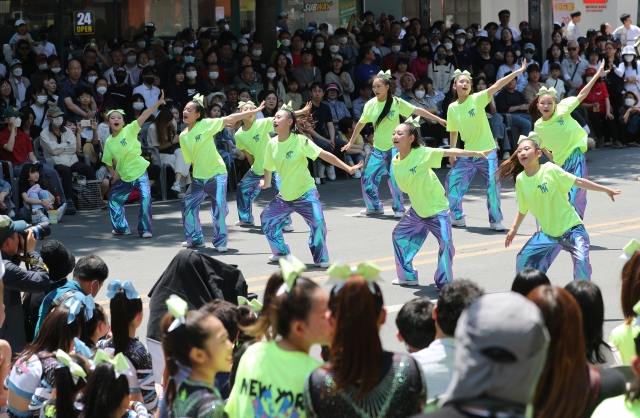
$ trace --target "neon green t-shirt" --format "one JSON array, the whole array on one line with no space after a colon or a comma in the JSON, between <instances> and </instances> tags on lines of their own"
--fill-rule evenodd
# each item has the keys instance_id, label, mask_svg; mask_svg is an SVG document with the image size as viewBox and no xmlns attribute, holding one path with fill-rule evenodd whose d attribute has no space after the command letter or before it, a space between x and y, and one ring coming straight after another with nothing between
<instances>
[{"instance_id":1,"label":"neon green t-shirt","mask_svg":"<svg viewBox=\"0 0 640 418\"><path fill-rule=\"evenodd\" d=\"M409 195L412 207L420 217L427 218L449 208L444 188L432 168L439 168L445 151L438 148L420 147L412 150L406 158L400 160L400 154L396 154L392 161L392 167L396 181L401 190Z\"/></svg>"},{"instance_id":2,"label":"neon green t-shirt","mask_svg":"<svg viewBox=\"0 0 640 418\"><path fill-rule=\"evenodd\" d=\"M584 154L588 148L588 135L586 132L570 114L580 103L577 97L567 97L557 104L555 112L549 120L545 121L541 118L537 120L534 126L534 131L538 134L540 146L552 151L554 163L561 166L574 150L578 147Z\"/></svg>"},{"instance_id":3,"label":"neon green t-shirt","mask_svg":"<svg viewBox=\"0 0 640 418\"><path fill-rule=\"evenodd\" d=\"M358 122L362 124L370 123L374 124L375 133L374 138L374 147L381 151L387 151L393 147L392 134L400 122L399 116L408 117L414 113L415 107L402 99L394 97L389 112L376 129L375 124L384 107L386 102L380 102L374 97L365 104L361 117Z\"/></svg>"},{"instance_id":4,"label":"neon green t-shirt","mask_svg":"<svg viewBox=\"0 0 640 418\"><path fill-rule=\"evenodd\" d=\"M556 165L549 163L541 164L539 171L529 178L524 171L517 176L516 185L516 191L519 213L526 214L528 210L537 218L543 232L552 237L561 237L568 229L583 223L575 210L568 201L567 194L575 182L576 176L566 172Z\"/></svg>"},{"instance_id":5,"label":"neon green t-shirt","mask_svg":"<svg viewBox=\"0 0 640 418\"><path fill-rule=\"evenodd\" d=\"M634 340L640 333L640 326L635 325L635 318L630 326L624 323L614 328L609 337L609 342L618 348L623 364L630 365L631 363L631 358L636 354L636 350Z\"/></svg>"},{"instance_id":6,"label":"neon green t-shirt","mask_svg":"<svg viewBox=\"0 0 640 418\"><path fill-rule=\"evenodd\" d=\"M462 104L457 101L450 104L447 113L447 132L459 132L464 143L465 150L480 151L490 150L495 148L495 143L485 111L485 108L491 99L486 90L470 95Z\"/></svg>"},{"instance_id":7,"label":"neon green t-shirt","mask_svg":"<svg viewBox=\"0 0 640 418\"><path fill-rule=\"evenodd\" d=\"M202 180L207 180L218 174L227 174L227 170L223 160L216 148L213 136L224 128L224 122L222 118L215 118L213 119L204 119L196 123L193 128L187 132L183 131L180 135L180 144L185 162L193 164L193 177Z\"/></svg>"},{"instance_id":8,"label":"neon green t-shirt","mask_svg":"<svg viewBox=\"0 0 640 418\"><path fill-rule=\"evenodd\" d=\"M273 131L273 118L262 118L264 119L255 120L249 130L244 130L242 126L237 131L235 135L237 149L241 150L245 150L253 156L254 162L251 168L254 173L258 175L263 175L264 171L263 165L266 146L270 139L269 132Z\"/></svg>"},{"instance_id":9,"label":"neon green t-shirt","mask_svg":"<svg viewBox=\"0 0 640 418\"><path fill-rule=\"evenodd\" d=\"M279 141L277 137L271 138L267 144L265 152L264 163L263 168L272 172L276 170L281 179L281 184L279 190L282 197L285 201L293 201L298 199L308 191L315 188L315 182L309 172L308 167L307 158L314 160L318 157L322 150L304 135L292 133L285 141Z\"/></svg>"},{"instance_id":10,"label":"neon green t-shirt","mask_svg":"<svg viewBox=\"0 0 640 418\"><path fill-rule=\"evenodd\" d=\"M628 402L625 395L621 395L616 397L605 399L595 410L591 416L591 418L623 418L640 417L640 402Z\"/></svg>"},{"instance_id":11,"label":"neon green t-shirt","mask_svg":"<svg viewBox=\"0 0 640 418\"><path fill-rule=\"evenodd\" d=\"M239 363L234 385L224 410L229 417L240 418L271 417L306 417L303 399L304 384L310 373L323 364L300 352L284 351L278 347L276 341L255 343L246 350Z\"/></svg>"},{"instance_id":12,"label":"neon green t-shirt","mask_svg":"<svg viewBox=\"0 0 640 418\"><path fill-rule=\"evenodd\" d=\"M112 167L112 160L116 159L116 169L122 180L126 182L132 182L143 175L150 163L142 157L141 143L138 139L138 134L140 131L140 125L135 120L124 127L116 137L110 135L105 142L102 162Z\"/></svg>"}]
</instances>

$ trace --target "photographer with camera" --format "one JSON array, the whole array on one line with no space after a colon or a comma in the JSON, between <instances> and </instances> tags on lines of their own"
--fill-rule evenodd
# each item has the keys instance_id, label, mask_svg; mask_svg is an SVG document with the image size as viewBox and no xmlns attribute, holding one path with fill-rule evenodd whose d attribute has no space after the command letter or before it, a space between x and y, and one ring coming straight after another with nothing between
<instances>
[{"instance_id":1,"label":"photographer with camera","mask_svg":"<svg viewBox=\"0 0 640 418\"><path fill-rule=\"evenodd\" d=\"M13 353L20 352L26 344L25 324L21 296L21 292L48 292L51 285L48 273L39 253L35 251L37 236L47 236L46 230L42 226L28 228L24 221L12 221L8 216L0 216L0 250L5 268L5 274L3 279L5 314L8 319L0 328L0 338L9 342ZM22 261L26 263L27 269L19 268Z\"/></svg>"}]
</instances>

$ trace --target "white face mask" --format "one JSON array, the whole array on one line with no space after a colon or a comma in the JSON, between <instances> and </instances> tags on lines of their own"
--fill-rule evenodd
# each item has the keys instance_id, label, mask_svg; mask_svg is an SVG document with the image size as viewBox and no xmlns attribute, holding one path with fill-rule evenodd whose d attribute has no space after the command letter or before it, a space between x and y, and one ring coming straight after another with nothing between
<instances>
[{"instance_id":1,"label":"white face mask","mask_svg":"<svg viewBox=\"0 0 640 418\"><path fill-rule=\"evenodd\" d=\"M47 70L48 66L48 64L44 63L46 64L41 64L37 67L42 71Z\"/></svg>"},{"instance_id":2,"label":"white face mask","mask_svg":"<svg viewBox=\"0 0 640 418\"><path fill-rule=\"evenodd\" d=\"M465 39L461 38L456 38L455 41L456 44L459 45L463 45L465 43Z\"/></svg>"},{"instance_id":3,"label":"white face mask","mask_svg":"<svg viewBox=\"0 0 640 418\"><path fill-rule=\"evenodd\" d=\"M451 50L452 48L452 44L448 42L446 43L444 43L444 45L446 49L447 50Z\"/></svg>"},{"instance_id":4,"label":"white face mask","mask_svg":"<svg viewBox=\"0 0 640 418\"><path fill-rule=\"evenodd\" d=\"M139 48L143 49L145 47L146 43L145 41L140 41L136 44L140 47Z\"/></svg>"},{"instance_id":5,"label":"white face mask","mask_svg":"<svg viewBox=\"0 0 640 418\"><path fill-rule=\"evenodd\" d=\"M590 77L586 77L586 81L587 83L591 81L593 78L594 77L588 76Z\"/></svg>"},{"instance_id":6,"label":"white face mask","mask_svg":"<svg viewBox=\"0 0 640 418\"><path fill-rule=\"evenodd\" d=\"M134 55L130 56L127 56L127 62L130 64L132 64L136 62L136 56L132 56Z\"/></svg>"},{"instance_id":7,"label":"white face mask","mask_svg":"<svg viewBox=\"0 0 640 418\"><path fill-rule=\"evenodd\" d=\"M626 62L630 62L634 60L635 56L631 55L624 55L623 57Z\"/></svg>"},{"instance_id":8,"label":"white face mask","mask_svg":"<svg viewBox=\"0 0 640 418\"><path fill-rule=\"evenodd\" d=\"M145 104L141 102L134 102L132 106L134 110L142 110L144 108Z\"/></svg>"},{"instance_id":9,"label":"white face mask","mask_svg":"<svg viewBox=\"0 0 640 418\"><path fill-rule=\"evenodd\" d=\"M345 44L347 44L348 40L348 38L346 37L341 37L340 39L339 37L339 42L344 45Z\"/></svg>"},{"instance_id":10,"label":"white face mask","mask_svg":"<svg viewBox=\"0 0 640 418\"><path fill-rule=\"evenodd\" d=\"M525 53L524 56L527 60L531 60L533 58L533 54L531 53Z\"/></svg>"},{"instance_id":11,"label":"white face mask","mask_svg":"<svg viewBox=\"0 0 640 418\"><path fill-rule=\"evenodd\" d=\"M185 56L184 59L185 63L191 63L195 62L195 56Z\"/></svg>"},{"instance_id":12,"label":"white face mask","mask_svg":"<svg viewBox=\"0 0 640 418\"><path fill-rule=\"evenodd\" d=\"M48 99L48 96L44 95L41 95L37 96L37 102L42 105L46 103Z\"/></svg>"},{"instance_id":13,"label":"white face mask","mask_svg":"<svg viewBox=\"0 0 640 418\"><path fill-rule=\"evenodd\" d=\"M284 39L281 41L281 45L285 46L286 47L290 46L291 42L290 39Z\"/></svg>"},{"instance_id":14,"label":"white face mask","mask_svg":"<svg viewBox=\"0 0 640 418\"><path fill-rule=\"evenodd\" d=\"M155 64L155 60L149 60L148 62L148 66L154 66Z\"/></svg>"},{"instance_id":15,"label":"white face mask","mask_svg":"<svg viewBox=\"0 0 640 418\"><path fill-rule=\"evenodd\" d=\"M416 90L414 93L414 95L417 97L415 98L421 99L425 96L426 92L422 90Z\"/></svg>"},{"instance_id":16,"label":"white face mask","mask_svg":"<svg viewBox=\"0 0 640 418\"><path fill-rule=\"evenodd\" d=\"M248 50L248 46L244 45L242 45L238 48L240 52L246 52Z\"/></svg>"},{"instance_id":17,"label":"white face mask","mask_svg":"<svg viewBox=\"0 0 640 418\"><path fill-rule=\"evenodd\" d=\"M323 49L325 44L321 42L317 42L319 43L315 43L315 47L318 49Z\"/></svg>"},{"instance_id":18,"label":"white face mask","mask_svg":"<svg viewBox=\"0 0 640 418\"><path fill-rule=\"evenodd\" d=\"M12 72L14 76L19 77L22 75L22 68L17 68L12 71Z\"/></svg>"},{"instance_id":19,"label":"white face mask","mask_svg":"<svg viewBox=\"0 0 640 418\"><path fill-rule=\"evenodd\" d=\"M246 39L250 39L250 34L245 34L242 36Z\"/></svg>"},{"instance_id":20,"label":"white face mask","mask_svg":"<svg viewBox=\"0 0 640 418\"><path fill-rule=\"evenodd\" d=\"M18 128L21 126L21 122L22 122L20 118L16 117L14 121L14 125L17 129Z\"/></svg>"},{"instance_id":21,"label":"white face mask","mask_svg":"<svg viewBox=\"0 0 640 418\"><path fill-rule=\"evenodd\" d=\"M333 53L337 53L339 50L339 46L335 45L331 46L330 45L329 50Z\"/></svg>"},{"instance_id":22,"label":"white face mask","mask_svg":"<svg viewBox=\"0 0 640 418\"><path fill-rule=\"evenodd\" d=\"M190 79L195 79L197 75L197 71L189 71L185 73L186 77Z\"/></svg>"},{"instance_id":23,"label":"white face mask","mask_svg":"<svg viewBox=\"0 0 640 418\"><path fill-rule=\"evenodd\" d=\"M55 117L57 118L53 118L52 121L53 125L57 127L61 126L64 120L64 118L62 117Z\"/></svg>"},{"instance_id":24,"label":"white face mask","mask_svg":"<svg viewBox=\"0 0 640 418\"><path fill-rule=\"evenodd\" d=\"M214 80L218 78L219 76L219 72L209 72L208 74L209 78Z\"/></svg>"},{"instance_id":25,"label":"white face mask","mask_svg":"<svg viewBox=\"0 0 640 418\"><path fill-rule=\"evenodd\" d=\"M51 71L55 73L53 74L58 74L61 70L61 68L59 67L55 67L50 69L52 70Z\"/></svg>"},{"instance_id":26,"label":"white face mask","mask_svg":"<svg viewBox=\"0 0 640 418\"><path fill-rule=\"evenodd\" d=\"M630 98L626 98L624 101L625 105L629 107L636 105L634 99Z\"/></svg>"},{"instance_id":27,"label":"white face mask","mask_svg":"<svg viewBox=\"0 0 640 418\"><path fill-rule=\"evenodd\" d=\"M400 52L401 48L401 46L399 45L394 45L391 47L391 51L395 53L396 53Z\"/></svg>"},{"instance_id":28,"label":"white face mask","mask_svg":"<svg viewBox=\"0 0 640 418\"><path fill-rule=\"evenodd\" d=\"M258 57L262 54L262 50L252 50L252 54L257 57Z\"/></svg>"},{"instance_id":29,"label":"white face mask","mask_svg":"<svg viewBox=\"0 0 640 418\"><path fill-rule=\"evenodd\" d=\"M96 76L91 76L87 78L87 81L92 84L96 81L98 77Z\"/></svg>"},{"instance_id":30,"label":"white face mask","mask_svg":"<svg viewBox=\"0 0 640 418\"><path fill-rule=\"evenodd\" d=\"M183 48L181 47L177 47L173 48L173 50L174 54L179 55L181 55L183 51Z\"/></svg>"},{"instance_id":31,"label":"white face mask","mask_svg":"<svg viewBox=\"0 0 640 418\"><path fill-rule=\"evenodd\" d=\"M96 91L100 94L104 95L107 91L107 87L101 86L97 88Z\"/></svg>"},{"instance_id":32,"label":"white face mask","mask_svg":"<svg viewBox=\"0 0 640 418\"><path fill-rule=\"evenodd\" d=\"M305 48L309 49L311 48L311 44L312 43L308 42L306 43L305 44Z\"/></svg>"},{"instance_id":33,"label":"white face mask","mask_svg":"<svg viewBox=\"0 0 640 418\"><path fill-rule=\"evenodd\" d=\"M374 46L371 50L376 54L381 55L379 48L375 47Z\"/></svg>"},{"instance_id":34,"label":"white face mask","mask_svg":"<svg viewBox=\"0 0 640 418\"><path fill-rule=\"evenodd\" d=\"M271 80L275 78L276 77L276 73L274 72L270 72L272 73L267 73L267 78Z\"/></svg>"},{"instance_id":35,"label":"white face mask","mask_svg":"<svg viewBox=\"0 0 640 418\"><path fill-rule=\"evenodd\" d=\"M223 28L224 28L224 31L229 31L229 25L227 24L225 24Z\"/></svg>"}]
</instances>

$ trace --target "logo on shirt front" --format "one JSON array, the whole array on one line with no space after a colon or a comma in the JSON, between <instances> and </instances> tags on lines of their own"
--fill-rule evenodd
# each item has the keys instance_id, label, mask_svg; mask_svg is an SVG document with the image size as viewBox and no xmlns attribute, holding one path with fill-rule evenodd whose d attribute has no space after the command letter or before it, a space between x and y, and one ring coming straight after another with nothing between
<instances>
[{"instance_id":1,"label":"logo on shirt front","mask_svg":"<svg viewBox=\"0 0 640 418\"><path fill-rule=\"evenodd\" d=\"M469 113L468 111L470 117L474 117L475 115L475 110L473 107L470 111L469 109Z\"/></svg>"},{"instance_id":2,"label":"logo on shirt front","mask_svg":"<svg viewBox=\"0 0 640 418\"><path fill-rule=\"evenodd\" d=\"M126 140L124 137L120 142L122 146L126 146L127 144Z\"/></svg>"},{"instance_id":3,"label":"logo on shirt front","mask_svg":"<svg viewBox=\"0 0 640 418\"><path fill-rule=\"evenodd\" d=\"M290 151L286 153L286 157L287 159L291 159L293 152L294 151Z\"/></svg>"},{"instance_id":4,"label":"logo on shirt front","mask_svg":"<svg viewBox=\"0 0 640 418\"><path fill-rule=\"evenodd\" d=\"M546 182L537 186L542 192L543 193L547 193L548 191L547 182Z\"/></svg>"},{"instance_id":5,"label":"logo on shirt front","mask_svg":"<svg viewBox=\"0 0 640 418\"><path fill-rule=\"evenodd\" d=\"M562 126L564 125L564 121L563 117L561 117L558 119L558 123Z\"/></svg>"},{"instance_id":6,"label":"logo on shirt front","mask_svg":"<svg viewBox=\"0 0 640 418\"><path fill-rule=\"evenodd\" d=\"M253 138L255 142L258 142L260 138L259 134L256 134Z\"/></svg>"},{"instance_id":7,"label":"logo on shirt front","mask_svg":"<svg viewBox=\"0 0 640 418\"><path fill-rule=\"evenodd\" d=\"M415 166L411 168L410 171L412 174L416 174L417 168L417 166Z\"/></svg>"},{"instance_id":8,"label":"logo on shirt front","mask_svg":"<svg viewBox=\"0 0 640 418\"><path fill-rule=\"evenodd\" d=\"M199 134L195 136L195 141L198 142L201 140L201 134Z\"/></svg>"},{"instance_id":9,"label":"logo on shirt front","mask_svg":"<svg viewBox=\"0 0 640 418\"><path fill-rule=\"evenodd\" d=\"M390 110L388 114L388 116L390 119L394 118L395 114L395 110Z\"/></svg>"}]
</instances>

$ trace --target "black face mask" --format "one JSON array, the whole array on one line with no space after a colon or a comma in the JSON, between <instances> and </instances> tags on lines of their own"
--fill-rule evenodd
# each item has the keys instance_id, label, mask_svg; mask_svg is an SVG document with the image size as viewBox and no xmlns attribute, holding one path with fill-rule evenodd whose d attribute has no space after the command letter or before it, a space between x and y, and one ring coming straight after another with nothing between
<instances>
[{"instance_id":1,"label":"black face mask","mask_svg":"<svg viewBox=\"0 0 640 418\"><path fill-rule=\"evenodd\" d=\"M120 74L115 76L117 83L121 83L125 81L126 77L126 75L122 75Z\"/></svg>"},{"instance_id":2,"label":"black face mask","mask_svg":"<svg viewBox=\"0 0 640 418\"><path fill-rule=\"evenodd\" d=\"M154 83L155 79L155 77L145 77L144 80L145 83L151 85Z\"/></svg>"},{"instance_id":3,"label":"black face mask","mask_svg":"<svg viewBox=\"0 0 640 418\"><path fill-rule=\"evenodd\" d=\"M446 53L439 53L438 52L437 57L439 60L444 60L446 57Z\"/></svg>"}]
</instances>

